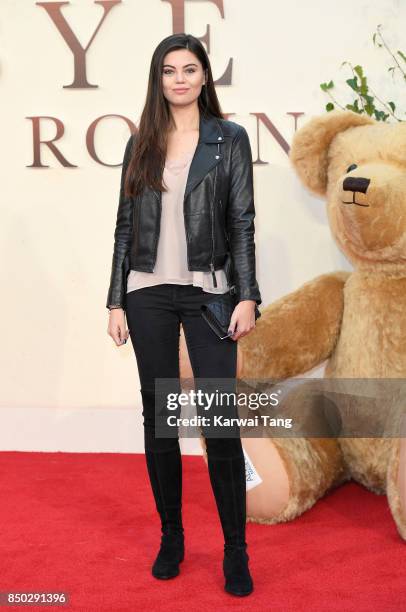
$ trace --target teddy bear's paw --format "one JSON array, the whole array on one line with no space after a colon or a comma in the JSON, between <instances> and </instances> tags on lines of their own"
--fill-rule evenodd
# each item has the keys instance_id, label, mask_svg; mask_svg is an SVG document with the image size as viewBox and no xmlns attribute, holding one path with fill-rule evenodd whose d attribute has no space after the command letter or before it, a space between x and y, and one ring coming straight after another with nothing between
<instances>
[{"instance_id":1,"label":"teddy bear's paw","mask_svg":"<svg viewBox=\"0 0 406 612\"><path fill-rule=\"evenodd\" d=\"M266 437L261 439L253 438L243 438L243 445L246 462L246 471L250 479L247 489L247 521L265 524L273 524L289 521L300 515L308 509L332 487L345 481L345 470L340 449L336 439L327 439L319 438L309 439L296 437L272 439Z\"/></svg>"}]
</instances>

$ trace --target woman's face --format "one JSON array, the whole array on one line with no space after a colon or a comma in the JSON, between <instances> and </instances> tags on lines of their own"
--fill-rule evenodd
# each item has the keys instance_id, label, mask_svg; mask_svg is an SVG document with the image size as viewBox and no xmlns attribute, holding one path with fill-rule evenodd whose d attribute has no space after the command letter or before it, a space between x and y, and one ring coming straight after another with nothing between
<instances>
[{"instance_id":1,"label":"woman's face","mask_svg":"<svg viewBox=\"0 0 406 612\"><path fill-rule=\"evenodd\" d=\"M183 106L191 104L197 99L200 94L202 86L205 82L205 75L202 64L193 53L186 49L178 49L167 54L164 58L162 72L162 82L164 94L169 103L178 106Z\"/></svg>"}]
</instances>

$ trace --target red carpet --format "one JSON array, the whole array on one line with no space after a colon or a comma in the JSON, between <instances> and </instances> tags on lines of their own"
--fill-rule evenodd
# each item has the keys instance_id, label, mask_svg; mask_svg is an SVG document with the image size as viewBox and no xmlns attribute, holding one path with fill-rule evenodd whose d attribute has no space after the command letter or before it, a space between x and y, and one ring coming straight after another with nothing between
<instances>
[{"instance_id":1,"label":"red carpet","mask_svg":"<svg viewBox=\"0 0 406 612\"><path fill-rule=\"evenodd\" d=\"M377 496L352 483L337 489L292 523L270 526L248 523L247 528L251 570L255 583L255 592L246 598L237 598L223 592L222 559L222 534L205 464L200 457L183 457L184 475L184 518L186 541L186 555L181 567L181 575L170 581L159 581L150 576L150 566L158 549L160 540L159 523L150 489L143 455L3 452L1 456L1 556L0 591L66 591L70 596L70 604L64 607L30 606L24 609L35 609L109 612L132 611L197 612L213 610L298 611L406 611L405 592L406 545L397 534L385 496ZM21 610L22 607L2 606L4 610Z\"/></svg>"}]
</instances>

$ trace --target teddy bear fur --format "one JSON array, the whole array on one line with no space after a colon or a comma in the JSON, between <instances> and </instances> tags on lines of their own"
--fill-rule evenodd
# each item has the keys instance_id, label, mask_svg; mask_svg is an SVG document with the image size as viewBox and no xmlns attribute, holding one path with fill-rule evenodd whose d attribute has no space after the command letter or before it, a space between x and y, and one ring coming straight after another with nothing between
<instances>
[{"instance_id":1,"label":"teddy bear fur","mask_svg":"<svg viewBox=\"0 0 406 612\"><path fill-rule=\"evenodd\" d=\"M281 458L288 484L286 503L276 512L265 514L248 512L248 520L270 524L293 519L310 507L331 488L352 479L378 494L386 494L397 529L402 538L406 540L406 456L405 439L400 435L406 403L401 381L406 377L406 123L383 123L353 112L336 110L313 118L295 133L290 152L290 160L304 187L325 199L332 238L354 267L352 272L338 271L321 275L264 308L254 331L239 340L239 350L242 354L241 379L285 379L303 374L326 360L325 379L375 379L389 382L389 391L376 402L371 399L362 403L368 409L368 423L384 434L377 437L300 437L272 438L269 443ZM349 177L369 179L368 187L360 190L344 188L344 180ZM340 423L346 428L354 413L347 401L346 411L338 407ZM300 403L302 389L298 386L293 394Z\"/></svg>"}]
</instances>

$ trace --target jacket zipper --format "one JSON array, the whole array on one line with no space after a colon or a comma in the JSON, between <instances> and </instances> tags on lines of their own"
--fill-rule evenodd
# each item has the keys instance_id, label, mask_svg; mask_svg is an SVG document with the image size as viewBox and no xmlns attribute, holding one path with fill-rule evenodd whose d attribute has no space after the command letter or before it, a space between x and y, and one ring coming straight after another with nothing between
<instances>
[{"instance_id":1,"label":"jacket zipper","mask_svg":"<svg viewBox=\"0 0 406 612\"><path fill-rule=\"evenodd\" d=\"M186 195L183 200L183 214L184 226L186 238L186 250L187 258L188 268L190 271L190 267L189 248L189 237L187 229L186 218L185 213L185 209Z\"/></svg>"},{"instance_id":2,"label":"jacket zipper","mask_svg":"<svg viewBox=\"0 0 406 612\"><path fill-rule=\"evenodd\" d=\"M216 194L216 187L217 171L218 167L216 164L215 173L214 184L213 197L211 201L211 219L212 241L212 247L211 260L210 267L213 280L213 286L217 288L217 281L215 273L214 264L214 201ZM219 143L218 145L218 151L219 149Z\"/></svg>"}]
</instances>

